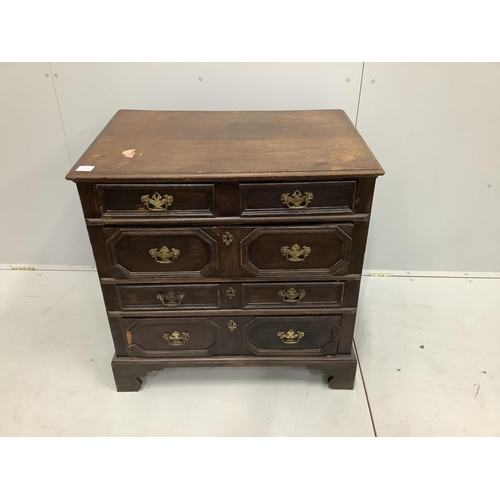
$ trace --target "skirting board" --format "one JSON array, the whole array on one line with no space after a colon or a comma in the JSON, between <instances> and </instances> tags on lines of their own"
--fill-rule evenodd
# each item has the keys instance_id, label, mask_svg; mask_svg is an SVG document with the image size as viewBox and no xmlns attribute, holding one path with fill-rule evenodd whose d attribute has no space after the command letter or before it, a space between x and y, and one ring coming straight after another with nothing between
<instances>
[{"instance_id":1,"label":"skirting board","mask_svg":"<svg viewBox=\"0 0 500 500\"><path fill-rule=\"evenodd\" d=\"M449 278L487 278L500 279L500 272L483 272L465 271L461 272L439 271L418 271L396 270L364 270L362 276L381 277L430 277L434 278L438 277ZM0 264L0 270L20 270L53 271L92 271L96 273L95 266L85 265L80 266L68 265L51 265L29 264Z\"/></svg>"}]
</instances>

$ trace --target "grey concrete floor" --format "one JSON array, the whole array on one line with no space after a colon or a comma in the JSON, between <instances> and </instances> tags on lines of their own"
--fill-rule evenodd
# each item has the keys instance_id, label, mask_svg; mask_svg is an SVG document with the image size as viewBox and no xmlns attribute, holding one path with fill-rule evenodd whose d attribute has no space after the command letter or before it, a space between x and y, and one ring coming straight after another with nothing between
<instances>
[{"instance_id":1,"label":"grey concrete floor","mask_svg":"<svg viewBox=\"0 0 500 500\"><path fill-rule=\"evenodd\" d=\"M500 303L500 279L405 277L381 278L363 277L355 339L360 363L354 391L331 391L323 384L320 373L300 368L272 367L167 369L147 376L139 393L116 393L110 365L113 349L97 276L94 271L17 271L1 270L0 278L0 436L375 436L500 436Z\"/></svg>"}]
</instances>

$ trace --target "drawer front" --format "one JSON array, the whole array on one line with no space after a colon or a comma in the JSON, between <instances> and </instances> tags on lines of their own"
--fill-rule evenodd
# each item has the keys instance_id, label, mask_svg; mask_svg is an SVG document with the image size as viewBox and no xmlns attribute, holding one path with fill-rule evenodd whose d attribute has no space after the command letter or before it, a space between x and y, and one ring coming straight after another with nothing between
<instances>
[{"instance_id":1,"label":"drawer front","mask_svg":"<svg viewBox=\"0 0 500 500\"><path fill-rule=\"evenodd\" d=\"M299 216L303 214L308 215L353 214L355 206L357 181L353 180L348 181L281 183L240 183L240 212L242 216L271 216L284 215Z\"/></svg>"},{"instance_id":2,"label":"drawer front","mask_svg":"<svg viewBox=\"0 0 500 500\"><path fill-rule=\"evenodd\" d=\"M170 284L157 286L151 285L132 285L128 286L122 285L117 285L117 290L122 310L135 310L139 309L162 310L166 311L184 309L215 309L219 308L219 284L196 284L176 285Z\"/></svg>"},{"instance_id":3,"label":"drawer front","mask_svg":"<svg viewBox=\"0 0 500 500\"><path fill-rule=\"evenodd\" d=\"M221 329L219 325L207 318L143 318L139 319L124 320L125 332L129 356L146 357L170 357L193 356L208 356L220 352L221 348Z\"/></svg>"},{"instance_id":4,"label":"drawer front","mask_svg":"<svg viewBox=\"0 0 500 500\"><path fill-rule=\"evenodd\" d=\"M330 282L324 283L298 282L296 283L242 283L242 290L243 308L247 309L258 308L324 308L341 307L343 304L344 286L343 282Z\"/></svg>"},{"instance_id":5,"label":"drawer front","mask_svg":"<svg viewBox=\"0 0 500 500\"><path fill-rule=\"evenodd\" d=\"M328 225L285 227L262 227L253 229L241 242L241 265L250 275L261 278L273 278L281 276L285 278L308 277L325 277L346 274L348 269L351 253L353 229L353 224L339 224L337 225Z\"/></svg>"},{"instance_id":6,"label":"drawer front","mask_svg":"<svg viewBox=\"0 0 500 500\"><path fill-rule=\"evenodd\" d=\"M249 351L259 356L268 355L323 355L336 353L339 339L341 321L342 317L338 316L278 317L256 317L243 326L243 340L245 348Z\"/></svg>"},{"instance_id":7,"label":"drawer front","mask_svg":"<svg viewBox=\"0 0 500 500\"><path fill-rule=\"evenodd\" d=\"M159 277L200 278L208 276L218 269L218 244L207 232L197 228L155 229L123 228L104 228L105 241L111 270L114 277Z\"/></svg>"},{"instance_id":8,"label":"drawer front","mask_svg":"<svg viewBox=\"0 0 500 500\"><path fill-rule=\"evenodd\" d=\"M213 184L98 184L96 188L102 216L121 217L129 217L133 216L144 217L205 217L214 215L215 200Z\"/></svg>"}]
</instances>

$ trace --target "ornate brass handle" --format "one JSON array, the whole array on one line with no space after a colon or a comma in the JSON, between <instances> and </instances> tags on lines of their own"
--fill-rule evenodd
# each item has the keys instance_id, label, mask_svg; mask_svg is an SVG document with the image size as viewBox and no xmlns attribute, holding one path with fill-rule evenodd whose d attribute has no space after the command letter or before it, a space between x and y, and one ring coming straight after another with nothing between
<instances>
[{"instance_id":1,"label":"ornate brass handle","mask_svg":"<svg viewBox=\"0 0 500 500\"><path fill-rule=\"evenodd\" d=\"M185 292L180 292L176 293L170 290L166 293L163 292L156 295L158 299L164 306L168 306L172 307L176 306L180 306L182 301L185 297Z\"/></svg>"},{"instance_id":2,"label":"ornate brass handle","mask_svg":"<svg viewBox=\"0 0 500 500\"><path fill-rule=\"evenodd\" d=\"M151 211L166 211L169 206L173 204L173 197L170 195L166 195L166 193L163 197L156 191L151 198L149 195L143 195L141 198L142 203Z\"/></svg>"},{"instance_id":3,"label":"ornate brass handle","mask_svg":"<svg viewBox=\"0 0 500 500\"><path fill-rule=\"evenodd\" d=\"M183 345L190 338L188 333L184 332L180 333L176 331L175 330L172 334L168 332L163 335L163 338L171 345Z\"/></svg>"},{"instance_id":4,"label":"ornate brass handle","mask_svg":"<svg viewBox=\"0 0 500 500\"><path fill-rule=\"evenodd\" d=\"M150 256L155 259L157 263L164 264L168 264L173 263L173 261L179 257L180 253L178 249L173 248L170 250L167 246L162 246L160 250L156 249L158 248L150 249L149 252Z\"/></svg>"},{"instance_id":5,"label":"ornate brass handle","mask_svg":"<svg viewBox=\"0 0 500 500\"><path fill-rule=\"evenodd\" d=\"M227 288L226 292L226 296L227 296L229 300L231 300L236 296L236 292L234 288L230 286L230 287Z\"/></svg>"},{"instance_id":6,"label":"ornate brass handle","mask_svg":"<svg viewBox=\"0 0 500 500\"><path fill-rule=\"evenodd\" d=\"M235 321L234 320L230 320L228 323L228 327L232 333L237 327L237 325Z\"/></svg>"},{"instance_id":7,"label":"ornate brass handle","mask_svg":"<svg viewBox=\"0 0 500 500\"><path fill-rule=\"evenodd\" d=\"M281 250L282 255L289 261L295 262L302 261L311 253L311 248L307 246L300 247L298 244L294 244L291 248L287 246L282 247Z\"/></svg>"},{"instance_id":8,"label":"ornate brass handle","mask_svg":"<svg viewBox=\"0 0 500 500\"><path fill-rule=\"evenodd\" d=\"M294 303L298 302L302 299L303 299L306 294L306 292L305 291L301 289L297 290L293 287L287 290L283 289L278 292L278 296L281 297L283 302Z\"/></svg>"},{"instance_id":9,"label":"ornate brass handle","mask_svg":"<svg viewBox=\"0 0 500 500\"><path fill-rule=\"evenodd\" d=\"M277 335L282 341L283 343L288 344L297 344L305 335L306 334L302 331L297 330L295 333L295 331L290 329L287 332L283 331L278 332Z\"/></svg>"},{"instance_id":10,"label":"ornate brass handle","mask_svg":"<svg viewBox=\"0 0 500 500\"><path fill-rule=\"evenodd\" d=\"M289 207L287 208L296 209L301 209L306 208L308 204L313 200L313 194L307 191L303 194L297 189L291 196L290 193L284 193L281 197L281 201Z\"/></svg>"}]
</instances>

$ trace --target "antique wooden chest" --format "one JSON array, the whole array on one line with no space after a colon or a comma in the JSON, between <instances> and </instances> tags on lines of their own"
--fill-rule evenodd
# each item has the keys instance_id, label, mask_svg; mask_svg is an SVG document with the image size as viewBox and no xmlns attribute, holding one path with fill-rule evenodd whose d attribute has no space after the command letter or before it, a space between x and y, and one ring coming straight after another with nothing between
<instances>
[{"instance_id":1,"label":"antique wooden chest","mask_svg":"<svg viewBox=\"0 0 500 500\"><path fill-rule=\"evenodd\" d=\"M359 290L375 182L384 172L343 110L236 112L188 112L119 110L66 176L77 184L102 289L116 353L111 363L118 391L138 391L146 373L168 367L271 365L299 366L322 371L330 388L353 389L357 363L352 344Z\"/></svg>"}]
</instances>

